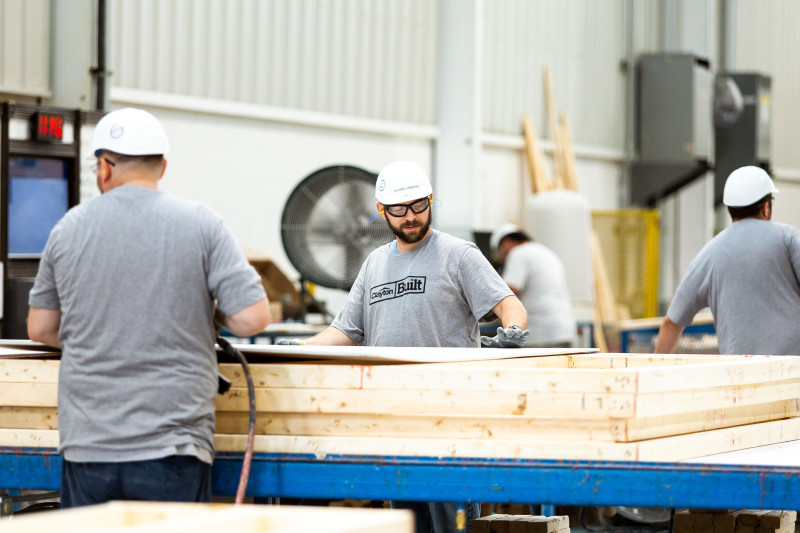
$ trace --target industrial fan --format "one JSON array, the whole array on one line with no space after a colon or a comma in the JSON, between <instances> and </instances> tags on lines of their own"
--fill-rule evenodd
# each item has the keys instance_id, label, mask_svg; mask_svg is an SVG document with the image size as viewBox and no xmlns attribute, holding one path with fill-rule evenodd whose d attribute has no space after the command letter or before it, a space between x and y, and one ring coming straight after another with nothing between
<instances>
[{"instance_id":1,"label":"industrial fan","mask_svg":"<svg viewBox=\"0 0 800 533\"><path fill-rule=\"evenodd\" d=\"M392 239L392 235L384 221L371 216L376 212L375 185L377 175L354 166L338 165L320 169L307 176L293 191L285 204L281 220L281 237L285 251L291 263L301 275L301 290L307 281L324 287L349 290L354 282L363 262L371 251Z\"/></svg>"}]
</instances>

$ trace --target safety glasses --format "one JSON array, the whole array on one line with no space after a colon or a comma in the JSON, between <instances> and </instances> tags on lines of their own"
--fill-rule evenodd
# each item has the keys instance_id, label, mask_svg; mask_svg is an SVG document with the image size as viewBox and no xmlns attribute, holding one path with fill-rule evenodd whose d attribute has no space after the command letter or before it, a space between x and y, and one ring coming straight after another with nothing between
<instances>
[{"instance_id":1,"label":"safety glasses","mask_svg":"<svg viewBox=\"0 0 800 533\"><path fill-rule=\"evenodd\" d=\"M388 214L394 217L406 217L409 207L414 214L422 214L428 207L430 203L429 198L425 197L411 204L407 205L398 204L392 205L386 205L385 209Z\"/></svg>"}]
</instances>

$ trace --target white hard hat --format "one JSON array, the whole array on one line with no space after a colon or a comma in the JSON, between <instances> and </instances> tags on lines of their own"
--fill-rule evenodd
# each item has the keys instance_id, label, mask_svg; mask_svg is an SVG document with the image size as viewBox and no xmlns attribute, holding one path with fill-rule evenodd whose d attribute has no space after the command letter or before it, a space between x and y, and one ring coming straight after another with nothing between
<instances>
[{"instance_id":1,"label":"white hard hat","mask_svg":"<svg viewBox=\"0 0 800 533\"><path fill-rule=\"evenodd\" d=\"M519 227L512 223L505 223L493 231L493 232L490 238L490 246L492 255L496 255L501 241L505 237L514 233L517 233L521 231Z\"/></svg>"},{"instance_id":2,"label":"white hard hat","mask_svg":"<svg viewBox=\"0 0 800 533\"><path fill-rule=\"evenodd\" d=\"M405 202L429 196L432 192L432 188L427 176L420 166L410 161L395 161L384 167L380 172L376 182L375 197L381 204L391 205Z\"/></svg>"},{"instance_id":3,"label":"white hard hat","mask_svg":"<svg viewBox=\"0 0 800 533\"><path fill-rule=\"evenodd\" d=\"M93 154L97 155L100 150L107 150L124 155L137 156L166 154L169 150L169 143L166 135L159 121L150 113L141 109L129 108L111 111L99 121L94 132L91 145Z\"/></svg>"},{"instance_id":4,"label":"white hard hat","mask_svg":"<svg viewBox=\"0 0 800 533\"><path fill-rule=\"evenodd\" d=\"M778 194L778 189L776 189L772 180L766 171L756 166L744 166L733 171L726 180L723 193L723 202L726 206L735 207L742 207L752 205L762 198L769 194Z\"/></svg>"}]
</instances>

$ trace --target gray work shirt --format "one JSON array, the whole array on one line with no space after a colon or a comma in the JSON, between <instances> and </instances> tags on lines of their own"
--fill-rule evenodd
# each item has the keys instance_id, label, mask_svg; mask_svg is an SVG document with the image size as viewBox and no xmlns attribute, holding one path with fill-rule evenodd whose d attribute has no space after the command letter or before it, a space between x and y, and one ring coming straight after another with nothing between
<instances>
[{"instance_id":1,"label":"gray work shirt","mask_svg":"<svg viewBox=\"0 0 800 533\"><path fill-rule=\"evenodd\" d=\"M503 299L514 294L474 244L432 229L427 238L408 252L398 253L394 242L383 246L372 252L365 261L343 307L337 315L331 325L343 332L358 345L385 346L479 347L478 320L490 311Z\"/></svg>"},{"instance_id":2,"label":"gray work shirt","mask_svg":"<svg viewBox=\"0 0 800 533\"><path fill-rule=\"evenodd\" d=\"M122 186L69 211L51 232L28 303L34 307L62 311L59 339L63 353L60 368L58 399L60 450L67 460L113 462L148 460L174 455L193 455L206 462L212 462L217 370L213 313L215 297L224 313L233 314L266 297L258 276L247 261L221 218L200 203L181 200L156 190L134 186Z\"/></svg>"},{"instance_id":3,"label":"gray work shirt","mask_svg":"<svg viewBox=\"0 0 800 533\"><path fill-rule=\"evenodd\" d=\"M712 239L691 263L686 275L679 286L667 314L672 321L683 326L689 325L697 311L709 306L714 316L720 352L724 354L795 355L800 354L800 284L797 277L800 272L800 231L786 224L749 218L735 222Z\"/></svg>"}]
</instances>

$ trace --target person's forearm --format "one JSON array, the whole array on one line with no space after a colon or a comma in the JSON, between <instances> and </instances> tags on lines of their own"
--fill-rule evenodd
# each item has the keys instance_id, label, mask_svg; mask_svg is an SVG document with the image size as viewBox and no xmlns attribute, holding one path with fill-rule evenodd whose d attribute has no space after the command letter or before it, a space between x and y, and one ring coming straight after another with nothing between
<instances>
[{"instance_id":1,"label":"person's forearm","mask_svg":"<svg viewBox=\"0 0 800 533\"><path fill-rule=\"evenodd\" d=\"M523 330L527 328L528 320L528 313L519 299L515 296L509 296L500 301L493 309L494 313L499 317L504 328L507 328L513 325L517 325Z\"/></svg>"},{"instance_id":2,"label":"person's forearm","mask_svg":"<svg viewBox=\"0 0 800 533\"><path fill-rule=\"evenodd\" d=\"M61 311L32 307L30 307L28 316L27 325L28 335L31 340L55 347L60 347L59 338L61 315Z\"/></svg>"},{"instance_id":3,"label":"person's forearm","mask_svg":"<svg viewBox=\"0 0 800 533\"><path fill-rule=\"evenodd\" d=\"M665 316L659 331L654 353L666 354L673 353L676 347L684 327L674 322L667 316Z\"/></svg>"},{"instance_id":4,"label":"person's forearm","mask_svg":"<svg viewBox=\"0 0 800 533\"><path fill-rule=\"evenodd\" d=\"M241 337L247 337L258 333L264 330L271 320L271 314L269 308L268 300L265 298L231 315L224 315L217 309L217 317L225 328L229 330L233 335Z\"/></svg>"},{"instance_id":5,"label":"person's forearm","mask_svg":"<svg viewBox=\"0 0 800 533\"><path fill-rule=\"evenodd\" d=\"M301 339L305 345L332 346L353 346L356 344L345 333L334 327L330 326L316 335L313 336L306 339Z\"/></svg>"}]
</instances>

